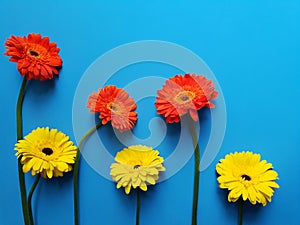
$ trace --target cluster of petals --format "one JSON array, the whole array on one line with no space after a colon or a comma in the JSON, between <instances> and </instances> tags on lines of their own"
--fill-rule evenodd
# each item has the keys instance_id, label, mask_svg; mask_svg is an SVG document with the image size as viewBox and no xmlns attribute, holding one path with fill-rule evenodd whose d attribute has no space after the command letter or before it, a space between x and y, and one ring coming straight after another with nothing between
<instances>
[{"instance_id":1,"label":"cluster of petals","mask_svg":"<svg viewBox=\"0 0 300 225\"><path fill-rule=\"evenodd\" d=\"M269 202L271 202L271 198L274 192L274 188L279 188L279 185L274 181L279 178L277 172L273 170L272 164L267 162L266 160L260 160L260 154L256 154L251 152L246 152L241 152L231 153L225 156L225 158L220 160L220 161L216 166L216 170L219 175L217 179L219 183L219 187L225 189L229 189L228 200L230 202L236 202L241 196L244 201L248 200L253 204L260 203L264 206Z\"/></svg>"},{"instance_id":2,"label":"cluster of petals","mask_svg":"<svg viewBox=\"0 0 300 225\"><path fill-rule=\"evenodd\" d=\"M77 148L69 138L67 135L56 129L49 129L49 127L42 128L38 127L38 128L34 130L16 143L15 148L17 157L21 157L21 164L23 164L23 172L26 173L31 170L32 175L40 174L43 178L50 178L54 177L63 176L63 173L68 172L72 170L72 166L75 162L75 158L77 153Z\"/></svg>"},{"instance_id":3,"label":"cluster of petals","mask_svg":"<svg viewBox=\"0 0 300 225\"><path fill-rule=\"evenodd\" d=\"M60 50L54 42L50 42L49 37L43 37L39 34L32 33L28 35L28 37L12 36L6 40L5 45L7 50L4 55L11 56L10 61L17 63L18 70L22 76L26 76L26 80L34 79L43 81L45 80L52 79L54 75L58 75L58 68L62 66L62 60L58 54Z\"/></svg>"},{"instance_id":4,"label":"cluster of petals","mask_svg":"<svg viewBox=\"0 0 300 225\"><path fill-rule=\"evenodd\" d=\"M198 121L198 116L197 111L204 107L213 108L214 104L210 101L215 99L218 95L211 80L208 80L205 76L201 75L191 74L193 75L187 74L183 75L177 75L167 80L162 89L157 91L158 95L156 99L155 106L157 110L157 113L165 117L167 123L180 122L180 117L188 113L194 121Z\"/></svg>"},{"instance_id":5,"label":"cluster of petals","mask_svg":"<svg viewBox=\"0 0 300 225\"><path fill-rule=\"evenodd\" d=\"M132 187L135 189L138 187L143 191L147 191L147 184L155 185L161 171L166 171L162 164L164 160L159 154L158 150L154 150L150 147L141 145L133 145L118 152L115 158L116 163L111 164L111 175L113 180L117 182L117 188L124 187L125 189L125 193L129 194Z\"/></svg>"},{"instance_id":6,"label":"cluster of petals","mask_svg":"<svg viewBox=\"0 0 300 225\"><path fill-rule=\"evenodd\" d=\"M129 97L129 94L122 89L115 86L106 86L103 88L98 90L98 92L94 92L89 96L87 106L90 110L90 112L95 113L99 113L99 117L102 121L102 124L106 124L110 121L113 127L122 132L133 129L133 128L137 121L137 114L135 111L137 107L133 98Z\"/></svg>"}]
</instances>

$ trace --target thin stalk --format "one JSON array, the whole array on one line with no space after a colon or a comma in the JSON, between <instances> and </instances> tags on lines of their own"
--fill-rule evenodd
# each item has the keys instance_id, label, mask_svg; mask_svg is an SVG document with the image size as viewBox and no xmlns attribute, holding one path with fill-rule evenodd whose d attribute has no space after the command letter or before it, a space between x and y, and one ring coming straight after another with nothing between
<instances>
[{"instance_id":1,"label":"thin stalk","mask_svg":"<svg viewBox=\"0 0 300 225\"><path fill-rule=\"evenodd\" d=\"M136 225L139 225L140 211L140 190L138 187L137 191L136 204Z\"/></svg>"},{"instance_id":2,"label":"thin stalk","mask_svg":"<svg viewBox=\"0 0 300 225\"><path fill-rule=\"evenodd\" d=\"M197 218L198 198L199 189L200 171L200 152L198 140L194 123L194 121L189 116L189 126L193 142L194 150L194 185L193 196L192 215L192 225L197 225Z\"/></svg>"},{"instance_id":3,"label":"thin stalk","mask_svg":"<svg viewBox=\"0 0 300 225\"><path fill-rule=\"evenodd\" d=\"M78 177L79 169L80 153L80 149L81 149L83 144L86 139L87 138L92 134L102 125L101 121L93 127L88 131L87 131L81 139L79 143L78 148L77 154L75 160L73 175L73 179L74 197L74 223L75 225L79 225L79 219L78 210L79 206L78 201Z\"/></svg>"},{"instance_id":4,"label":"thin stalk","mask_svg":"<svg viewBox=\"0 0 300 225\"><path fill-rule=\"evenodd\" d=\"M238 221L238 225L242 225L243 223L243 209L244 203L243 199L238 200L240 201L239 204L239 212Z\"/></svg>"},{"instance_id":5,"label":"thin stalk","mask_svg":"<svg viewBox=\"0 0 300 225\"><path fill-rule=\"evenodd\" d=\"M25 177L22 169L21 158L23 157L19 157L18 160L18 170L19 184L20 192L21 196L22 208L24 223L25 225L29 225L29 220L27 204L26 195ZM24 76L20 90L17 103L16 109L16 113L17 133L17 140L19 140L23 138L23 125L22 112L22 108L27 80L25 76Z\"/></svg>"},{"instance_id":6,"label":"thin stalk","mask_svg":"<svg viewBox=\"0 0 300 225\"><path fill-rule=\"evenodd\" d=\"M29 223L30 225L34 225L34 223L32 211L32 197L38 183L40 179L40 174L38 174L38 176L37 174L34 182L31 188L28 196L28 201L27 199L28 205L29 219Z\"/></svg>"}]
</instances>

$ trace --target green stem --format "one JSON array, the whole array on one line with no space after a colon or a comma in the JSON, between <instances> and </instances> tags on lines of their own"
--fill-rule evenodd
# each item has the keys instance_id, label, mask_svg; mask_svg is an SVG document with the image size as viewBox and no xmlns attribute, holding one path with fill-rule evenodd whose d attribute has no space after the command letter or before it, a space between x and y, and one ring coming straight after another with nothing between
<instances>
[{"instance_id":1,"label":"green stem","mask_svg":"<svg viewBox=\"0 0 300 225\"><path fill-rule=\"evenodd\" d=\"M80 155L80 149L81 149L83 144L87 137L88 137L93 133L102 125L101 121L97 124L87 132L84 135L81 139L79 143L78 148L77 154L75 160L73 175L73 179L74 197L74 223L75 225L79 225L79 221L78 208L79 204L78 203L78 179Z\"/></svg>"},{"instance_id":2,"label":"green stem","mask_svg":"<svg viewBox=\"0 0 300 225\"><path fill-rule=\"evenodd\" d=\"M139 225L140 211L140 190L138 187L137 191L137 195L136 200L137 198L136 205L136 225Z\"/></svg>"},{"instance_id":3,"label":"green stem","mask_svg":"<svg viewBox=\"0 0 300 225\"><path fill-rule=\"evenodd\" d=\"M240 201L239 204L239 212L238 221L238 225L242 225L243 223L243 209L244 203L243 199L238 200Z\"/></svg>"},{"instance_id":4,"label":"green stem","mask_svg":"<svg viewBox=\"0 0 300 225\"><path fill-rule=\"evenodd\" d=\"M31 188L28 196L28 201L27 199L28 205L29 219L29 223L30 225L34 225L34 223L32 211L32 196L38 183L40 179L40 174L39 174L35 176L37 177L36 178Z\"/></svg>"},{"instance_id":5,"label":"green stem","mask_svg":"<svg viewBox=\"0 0 300 225\"><path fill-rule=\"evenodd\" d=\"M192 215L192 225L197 225L197 218L198 198L199 189L200 171L200 152L198 140L195 127L194 122L191 117L188 118L189 122L189 126L191 134L193 140L194 150L195 148L194 155L194 161L195 159L194 166L194 185L193 196Z\"/></svg>"},{"instance_id":6,"label":"green stem","mask_svg":"<svg viewBox=\"0 0 300 225\"><path fill-rule=\"evenodd\" d=\"M25 225L29 225L29 221L27 205L26 194L25 178L24 175L22 168L21 159L21 155L18 159L18 169L19 185L21 196L22 208L24 223ZM23 129L22 112L22 108L24 97L26 84L27 80L25 76L24 76L22 84L20 90L18 98L16 112L17 132L17 140L19 140L23 138Z\"/></svg>"}]
</instances>

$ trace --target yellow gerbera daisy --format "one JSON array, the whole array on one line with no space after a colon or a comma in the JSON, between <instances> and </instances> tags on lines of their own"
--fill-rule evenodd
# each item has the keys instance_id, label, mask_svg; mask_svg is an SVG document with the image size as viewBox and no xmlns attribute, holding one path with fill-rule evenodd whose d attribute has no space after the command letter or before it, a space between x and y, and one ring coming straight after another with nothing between
<instances>
[{"instance_id":1,"label":"yellow gerbera daisy","mask_svg":"<svg viewBox=\"0 0 300 225\"><path fill-rule=\"evenodd\" d=\"M126 194L130 194L131 187L135 188L139 187L142 191L147 191L147 184L151 184L154 185L158 179L159 171L166 171L162 164L164 160L163 158L159 156L159 152L156 150L154 150L150 147L139 145L133 145L118 152L115 158L116 163L111 164L111 170L110 174L113 180L117 182L117 188L124 187Z\"/></svg>"},{"instance_id":2,"label":"yellow gerbera daisy","mask_svg":"<svg viewBox=\"0 0 300 225\"><path fill-rule=\"evenodd\" d=\"M225 156L225 159L221 159L219 163L216 166L216 172L220 175L217 179L219 183L219 188L229 189L228 200L230 202L235 202L239 199L240 195L244 201L248 200L253 204L260 203L264 206L269 202L271 202L271 198L274 192L274 188L279 188L279 185L274 181L279 178L277 172L274 171L271 163L269 163L265 160L260 161L260 154L255 154L251 152L246 152L241 152L231 153Z\"/></svg>"},{"instance_id":3,"label":"yellow gerbera daisy","mask_svg":"<svg viewBox=\"0 0 300 225\"><path fill-rule=\"evenodd\" d=\"M74 164L77 151L77 147L70 141L68 136L61 132L56 129L42 128L39 127L35 130L34 130L23 139L18 141L15 146L15 150L17 150L16 156L21 157L21 162L23 165L23 172L25 173L31 170L32 175L39 174L44 178L48 177L49 178L55 177L62 176L64 172L72 171L72 167L70 164Z\"/></svg>"}]
</instances>

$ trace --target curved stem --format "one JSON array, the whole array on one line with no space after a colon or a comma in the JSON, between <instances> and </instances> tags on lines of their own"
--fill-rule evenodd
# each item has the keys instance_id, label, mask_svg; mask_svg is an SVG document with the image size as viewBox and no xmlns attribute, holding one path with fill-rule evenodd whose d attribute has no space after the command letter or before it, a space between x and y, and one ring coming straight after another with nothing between
<instances>
[{"instance_id":1,"label":"curved stem","mask_svg":"<svg viewBox=\"0 0 300 225\"><path fill-rule=\"evenodd\" d=\"M24 223L25 225L29 225L29 221L27 205L26 194L25 178L24 175L22 168L21 159L21 155L18 159L18 169L19 185L21 196L22 208ZM17 140L19 140L23 138L23 129L22 112L22 108L27 80L25 76L24 76L22 84L20 90L17 103L16 112L17 133Z\"/></svg>"},{"instance_id":2,"label":"curved stem","mask_svg":"<svg viewBox=\"0 0 300 225\"><path fill-rule=\"evenodd\" d=\"M242 198L241 197L239 204L239 212L238 221L238 225L242 225L243 223L243 210L244 202Z\"/></svg>"},{"instance_id":3,"label":"curved stem","mask_svg":"<svg viewBox=\"0 0 300 225\"><path fill-rule=\"evenodd\" d=\"M79 224L78 207L78 177L79 169L80 153L80 149L81 149L83 144L87 137L88 137L93 133L102 125L101 121L97 124L87 132L84 135L81 139L79 143L78 148L77 154L75 160L73 175L73 179L74 197L74 224L77 225Z\"/></svg>"},{"instance_id":4,"label":"curved stem","mask_svg":"<svg viewBox=\"0 0 300 225\"><path fill-rule=\"evenodd\" d=\"M137 191L137 195L136 200L137 198L136 205L136 225L139 225L140 211L140 190L138 187Z\"/></svg>"},{"instance_id":5,"label":"curved stem","mask_svg":"<svg viewBox=\"0 0 300 225\"><path fill-rule=\"evenodd\" d=\"M197 218L198 198L199 189L200 171L200 152L198 140L195 127L194 122L190 116L189 118L189 126L191 134L193 141L194 149L194 161L195 159L194 166L194 185L193 196L192 215L192 225L197 225Z\"/></svg>"},{"instance_id":6,"label":"curved stem","mask_svg":"<svg viewBox=\"0 0 300 225\"><path fill-rule=\"evenodd\" d=\"M27 199L28 205L29 219L29 223L30 225L34 225L34 223L32 211L32 203L31 205L32 196L38 183L40 179L40 175L39 173L36 177L36 178L31 188L28 196L28 201Z\"/></svg>"}]
</instances>

